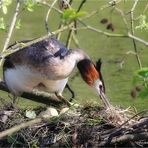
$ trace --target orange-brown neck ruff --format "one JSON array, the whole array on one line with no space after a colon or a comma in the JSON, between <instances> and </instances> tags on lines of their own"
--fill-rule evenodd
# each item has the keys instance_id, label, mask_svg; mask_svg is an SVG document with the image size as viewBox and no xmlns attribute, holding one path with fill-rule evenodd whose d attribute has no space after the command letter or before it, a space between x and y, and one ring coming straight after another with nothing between
<instances>
[{"instance_id":1,"label":"orange-brown neck ruff","mask_svg":"<svg viewBox=\"0 0 148 148\"><path fill-rule=\"evenodd\" d=\"M100 76L93 63L88 59L85 59L83 60L79 62L78 62L77 66L80 72L82 77L87 84L91 86L93 85L95 80L99 79Z\"/></svg>"}]
</instances>

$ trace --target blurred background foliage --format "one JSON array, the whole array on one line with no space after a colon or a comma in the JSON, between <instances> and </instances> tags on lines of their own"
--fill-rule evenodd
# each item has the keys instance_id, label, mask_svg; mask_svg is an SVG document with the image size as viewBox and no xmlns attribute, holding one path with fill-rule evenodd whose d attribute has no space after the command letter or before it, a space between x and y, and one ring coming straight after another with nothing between
<instances>
[{"instance_id":1,"label":"blurred background foliage","mask_svg":"<svg viewBox=\"0 0 148 148\"><path fill-rule=\"evenodd\" d=\"M131 39L124 37L110 37L87 29L85 30L77 30L76 36L79 42L80 48L87 52L94 62L101 58L103 63L102 66L102 71L106 87L106 92L111 101L115 105L119 105L123 107L133 106L140 110L146 109L148 106L148 98L147 89L148 69L146 68L140 70L135 56L133 43ZM80 5L81 1L73 0L71 7L73 8L65 10L63 15L59 13L54 9L52 9L48 20L48 25L49 31L54 31L58 29L60 23L69 23L79 18L81 18L85 24L89 25L106 32L116 34L127 34L127 29L124 23L121 14L114 9L117 8L123 11L129 27L131 23L129 12L133 6L135 0L119 0L120 2L112 6L110 4L112 0L86 0L85 3L79 12L77 12L78 8ZM20 40L37 38L46 35L47 33L45 26L45 20L47 12L49 8L38 1L32 0L22 0L14 31L11 38L10 43ZM94 93L83 81L76 69L69 81L70 86L72 87L76 94L76 101L77 101L83 104L89 103L93 104L101 103L99 98ZM148 37L148 25L147 20L148 12L147 10L148 4L147 0L139 0L134 11L134 29L135 35L144 40L147 41ZM7 35L9 26L13 16L16 4L16 1L8 0L3 0L4 4L0 1L0 49L2 49ZM148 67L148 51L146 46L142 43L136 42L138 53L143 67ZM22 107L32 107L40 104L20 98L19 103ZM68 30L62 33L60 40L62 43L66 44L68 34ZM8 94L0 90L1 97L8 99ZM69 92L65 89L64 94L67 98L70 96ZM76 46L74 42L71 41L70 48L75 48ZM53 0L47 0L41 2L52 4ZM54 7L61 11L59 8L59 0ZM82 24L77 23L77 27L82 27ZM2 76L2 69L1 71L1 78ZM94 15L90 14L94 13Z\"/></svg>"}]
</instances>

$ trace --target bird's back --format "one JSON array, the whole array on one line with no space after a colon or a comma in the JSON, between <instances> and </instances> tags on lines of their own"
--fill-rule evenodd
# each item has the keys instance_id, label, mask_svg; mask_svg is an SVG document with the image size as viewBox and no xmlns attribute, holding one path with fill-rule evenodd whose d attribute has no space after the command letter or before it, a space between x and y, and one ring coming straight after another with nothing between
<instances>
[{"instance_id":1,"label":"bird's back","mask_svg":"<svg viewBox=\"0 0 148 148\"><path fill-rule=\"evenodd\" d=\"M69 54L69 50L61 43L57 40L53 38L48 38L46 39L41 41L33 44L18 51L6 57L4 63L3 67L4 71L11 66L13 67L20 66L26 66L32 70L36 71L49 76L56 75L57 73L57 77L65 77L67 74L67 77L74 67L74 64L76 63L71 63L65 58L69 57L65 55ZM62 72L68 67L67 71L65 71L65 74ZM72 65L69 67L70 63Z\"/></svg>"},{"instance_id":2,"label":"bird's back","mask_svg":"<svg viewBox=\"0 0 148 148\"><path fill-rule=\"evenodd\" d=\"M68 49L61 43L57 40L53 38L48 38L46 39L41 41L33 44L18 51L10 55L11 56L6 57L6 61L7 59L11 59L12 62L16 64L25 64L27 63L35 65L37 64L38 65L44 63L46 60L56 56L57 57L67 53ZM19 41L19 43L24 43L29 42L26 40L24 41ZM8 47L9 50L11 46L15 46L14 44Z\"/></svg>"},{"instance_id":3,"label":"bird's back","mask_svg":"<svg viewBox=\"0 0 148 148\"><path fill-rule=\"evenodd\" d=\"M19 92L32 90L34 87L41 83L46 84L49 89L50 92L56 91L60 91L59 92L63 90L68 79L69 78L67 78L70 72L70 70L67 72L63 69L68 66L64 67L62 63L64 60L63 59L66 55L68 51L69 50L63 46L65 45L62 44L57 40L53 38L49 38L44 40L43 40L32 45L22 49L6 57L3 66L4 78L8 87L14 94L18 94ZM13 45L9 46L9 48L16 46L14 43ZM23 41L20 43L25 43L28 41ZM72 68L71 66L71 71L74 67L74 63ZM69 62L63 62L65 63L69 64ZM52 82L52 87L51 85Z\"/></svg>"}]
</instances>

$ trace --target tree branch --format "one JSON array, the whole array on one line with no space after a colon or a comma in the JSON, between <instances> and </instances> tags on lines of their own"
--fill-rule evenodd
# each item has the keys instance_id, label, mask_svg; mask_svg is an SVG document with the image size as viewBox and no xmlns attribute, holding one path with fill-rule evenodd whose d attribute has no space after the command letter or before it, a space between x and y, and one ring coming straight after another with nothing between
<instances>
[{"instance_id":1,"label":"tree branch","mask_svg":"<svg viewBox=\"0 0 148 148\"><path fill-rule=\"evenodd\" d=\"M99 10L95 10L91 12L85 17L84 17L80 20L84 20L89 18L103 10L109 8L109 7L113 7L113 6L118 4L119 3L123 1L121 0L113 0L111 1L107 4L102 6Z\"/></svg>"},{"instance_id":2,"label":"tree branch","mask_svg":"<svg viewBox=\"0 0 148 148\"><path fill-rule=\"evenodd\" d=\"M63 10L65 10L69 8L71 8L71 4L73 1L74 0L70 1L70 3L69 5L69 1L66 1L62 0L60 1L60 6L59 6L62 13L63 13ZM57 40L60 40L62 33L61 32L57 34ZM61 21L61 23L59 25L58 29L62 28L64 25ZM68 7L63 7L63 5L61 3L65 3L67 6Z\"/></svg>"},{"instance_id":3,"label":"tree branch","mask_svg":"<svg viewBox=\"0 0 148 148\"><path fill-rule=\"evenodd\" d=\"M17 132L22 129L33 125L36 124L43 122L48 121L48 123L53 122L51 121L55 121L55 119L58 119L63 116L64 113L62 113L58 116L47 116L49 115L45 116L44 115L42 116L29 121L24 122L11 128L4 131L0 132L0 139L1 139L6 136L11 135L16 132Z\"/></svg>"},{"instance_id":4,"label":"tree branch","mask_svg":"<svg viewBox=\"0 0 148 148\"><path fill-rule=\"evenodd\" d=\"M145 140L148 140L148 133L144 132L146 133L131 134L123 135L122 136L118 138L116 137L112 140L111 144L115 144L116 142L116 144L122 142L123 143L131 141Z\"/></svg>"},{"instance_id":5,"label":"tree branch","mask_svg":"<svg viewBox=\"0 0 148 148\"><path fill-rule=\"evenodd\" d=\"M49 15L51 11L55 4L56 4L57 0L54 0L50 7L49 7L48 11L46 15L45 22L45 27L48 34L49 34L48 21Z\"/></svg>"},{"instance_id":6,"label":"tree branch","mask_svg":"<svg viewBox=\"0 0 148 148\"><path fill-rule=\"evenodd\" d=\"M95 28L89 25L88 25L85 23L80 19L78 19L79 23L83 25L84 26L86 27L77 28L80 29L87 29L93 31L97 33L100 33L105 35L109 37L128 37L128 35L122 34L115 34L103 31L103 30ZM73 27L73 29L74 29L74 28Z\"/></svg>"},{"instance_id":7,"label":"tree branch","mask_svg":"<svg viewBox=\"0 0 148 148\"><path fill-rule=\"evenodd\" d=\"M51 8L51 5L45 1L39 1L39 3L48 7ZM52 8L59 13L62 14L62 11L53 6Z\"/></svg>"},{"instance_id":8,"label":"tree branch","mask_svg":"<svg viewBox=\"0 0 148 148\"><path fill-rule=\"evenodd\" d=\"M17 1L17 2L14 15L11 22L8 33L6 38L2 52L3 53L4 53L8 46L10 39L12 35L13 30L16 22L17 16L19 12L20 5L20 1L18 0ZM4 57L2 57L2 59L0 61L0 67L2 65Z\"/></svg>"},{"instance_id":9,"label":"tree branch","mask_svg":"<svg viewBox=\"0 0 148 148\"><path fill-rule=\"evenodd\" d=\"M70 28L71 28L71 24L69 25L67 25L53 32L49 35L46 35L44 36L31 41L24 44L25 43L17 43L15 47L16 48L11 47L6 50L2 53L1 58L3 58L13 53L17 52L17 51L27 47L38 42L48 38L59 33L60 32L62 32Z\"/></svg>"},{"instance_id":10,"label":"tree branch","mask_svg":"<svg viewBox=\"0 0 148 148\"><path fill-rule=\"evenodd\" d=\"M78 44L77 45L78 41L77 43L75 36L73 36L75 32L76 35L76 29L77 31L76 27L77 29L77 20L74 20L73 24L73 28L75 28L75 30L72 30L72 29L69 31L66 43L66 47L69 49L70 48L71 40L73 39L77 46ZM88 0L82 0L77 10L78 13L82 8L86 2ZM70 5L69 6L70 8Z\"/></svg>"},{"instance_id":11,"label":"tree branch","mask_svg":"<svg viewBox=\"0 0 148 148\"><path fill-rule=\"evenodd\" d=\"M2 6L2 1L0 0L0 9Z\"/></svg>"},{"instance_id":12,"label":"tree branch","mask_svg":"<svg viewBox=\"0 0 148 148\"><path fill-rule=\"evenodd\" d=\"M111 33L104 31L100 29L98 29L86 24L80 19L77 20L81 23L79 24L81 24L86 27L80 27L76 29L79 30L83 30L87 29L93 31L97 33L103 34L109 37L118 37L129 38L134 39L134 40L139 42L145 45L146 46L148 46L148 42L131 34L132 33L123 34L119 34ZM73 29L75 29L74 27Z\"/></svg>"},{"instance_id":13,"label":"tree branch","mask_svg":"<svg viewBox=\"0 0 148 148\"><path fill-rule=\"evenodd\" d=\"M138 2L138 0L135 0L135 1L132 8L131 9L130 13L131 23L131 34L133 37L134 33L134 14L133 13L135 9ZM135 40L136 39L131 40L133 41L134 48L136 55L135 54L140 70L142 67L142 66L140 58L138 53L137 46Z\"/></svg>"},{"instance_id":14,"label":"tree branch","mask_svg":"<svg viewBox=\"0 0 148 148\"><path fill-rule=\"evenodd\" d=\"M80 45L78 40L75 34L73 32L72 34L72 38L77 48L80 48Z\"/></svg>"},{"instance_id":15,"label":"tree branch","mask_svg":"<svg viewBox=\"0 0 148 148\"><path fill-rule=\"evenodd\" d=\"M43 118L37 118L33 120L31 120L27 122L22 123L11 128L4 131L0 132L0 139L1 139L6 136L11 135L15 132L16 132L22 129L35 124L39 123L43 121Z\"/></svg>"},{"instance_id":16,"label":"tree branch","mask_svg":"<svg viewBox=\"0 0 148 148\"><path fill-rule=\"evenodd\" d=\"M144 44L146 46L148 46L148 42L138 37L137 37L130 33L128 33L128 37L137 41Z\"/></svg>"},{"instance_id":17,"label":"tree branch","mask_svg":"<svg viewBox=\"0 0 148 148\"><path fill-rule=\"evenodd\" d=\"M115 6L115 10L119 13L120 13L121 16L126 27L127 32L129 32L128 22L127 22L124 12L120 9L116 7Z\"/></svg>"}]
</instances>

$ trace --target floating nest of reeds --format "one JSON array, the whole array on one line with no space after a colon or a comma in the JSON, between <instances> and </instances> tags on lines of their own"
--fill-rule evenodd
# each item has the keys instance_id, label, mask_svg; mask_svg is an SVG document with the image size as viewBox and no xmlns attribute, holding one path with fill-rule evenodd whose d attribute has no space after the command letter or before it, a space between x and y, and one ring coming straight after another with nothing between
<instances>
[{"instance_id":1,"label":"floating nest of reeds","mask_svg":"<svg viewBox=\"0 0 148 148\"><path fill-rule=\"evenodd\" d=\"M117 108L113 108L109 110L105 110L103 107L95 106L91 106L87 105L87 106L75 108L72 108L64 113L63 113L58 116L51 119L51 118L47 120L43 120L40 122L21 129L14 133L10 135L0 138L0 147L61 147L75 147L73 148L79 147L83 148L84 147L148 147L148 120L147 111L143 111L139 113L133 113L130 109L125 110ZM0 130L1 132L11 128L24 122L24 124L32 119L26 118L26 110L23 110L10 104L5 104L0 110ZM42 114L40 113L47 109L42 107L34 109L34 111L37 116ZM118 114L114 114L115 109ZM124 119L124 121L120 120Z\"/></svg>"}]
</instances>

